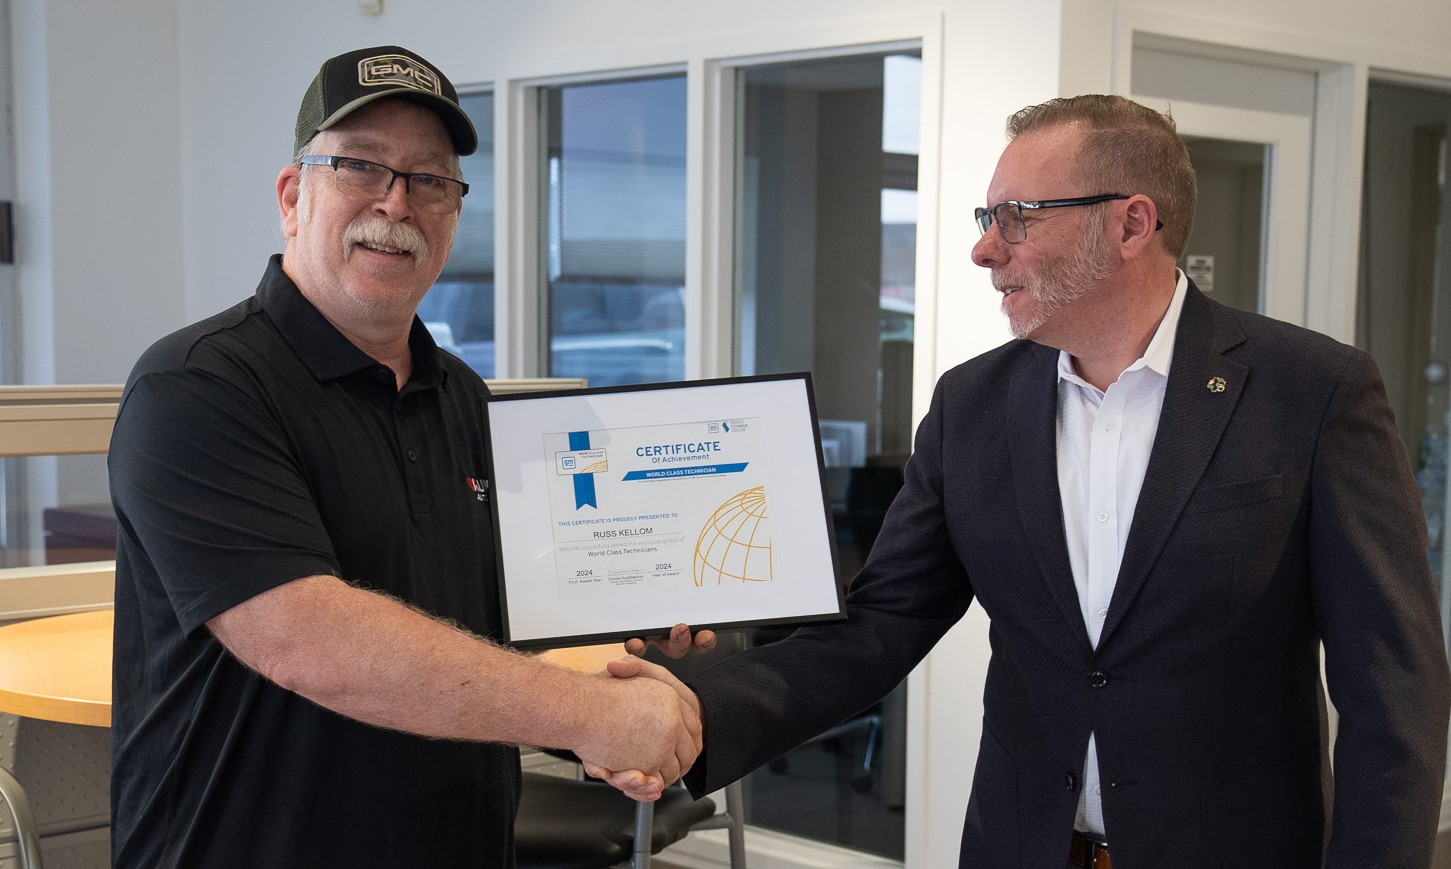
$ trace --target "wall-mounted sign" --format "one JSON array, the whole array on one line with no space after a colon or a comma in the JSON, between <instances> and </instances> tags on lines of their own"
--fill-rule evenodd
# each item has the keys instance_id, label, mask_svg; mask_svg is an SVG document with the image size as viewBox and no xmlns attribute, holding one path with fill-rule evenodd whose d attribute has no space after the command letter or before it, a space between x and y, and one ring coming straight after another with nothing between
<instances>
[{"instance_id":1,"label":"wall-mounted sign","mask_svg":"<svg viewBox=\"0 0 1451 869\"><path fill-rule=\"evenodd\" d=\"M1214 255L1186 255L1186 261L1185 272L1189 279L1193 281L1200 291L1208 293L1213 291L1214 285Z\"/></svg>"}]
</instances>

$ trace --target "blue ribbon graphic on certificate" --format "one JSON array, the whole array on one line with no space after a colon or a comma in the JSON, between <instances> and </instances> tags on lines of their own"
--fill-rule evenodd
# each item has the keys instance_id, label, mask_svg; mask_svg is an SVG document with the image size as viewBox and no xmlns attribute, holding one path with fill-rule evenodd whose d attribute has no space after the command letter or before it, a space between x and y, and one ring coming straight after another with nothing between
<instances>
[{"instance_id":1,"label":"blue ribbon graphic on certificate","mask_svg":"<svg viewBox=\"0 0 1451 869\"><path fill-rule=\"evenodd\" d=\"M544 433L547 462L558 586L562 597L702 589L728 584L749 585L773 580L772 544L768 486L770 475L762 445L762 419L744 418L602 430Z\"/></svg>"}]
</instances>

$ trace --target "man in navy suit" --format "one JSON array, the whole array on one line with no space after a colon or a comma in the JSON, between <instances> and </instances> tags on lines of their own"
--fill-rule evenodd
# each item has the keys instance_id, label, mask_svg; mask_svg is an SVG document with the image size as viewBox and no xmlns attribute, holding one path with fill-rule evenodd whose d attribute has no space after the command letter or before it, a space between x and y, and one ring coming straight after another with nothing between
<instances>
[{"instance_id":1,"label":"man in navy suit","mask_svg":"<svg viewBox=\"0 0 1451 869\"><path fill-rule=\"evenodd\" d=\"M706 750L685 780L697 793L717 788L881 698L977 600L991 619L984 727L961 846L961 866L1145 868L1428 867L1439 817L1451 691L1418 491L1376 368L1367 354L1315 333L1211 302L1175 267L1191 230L1196 194L1193 166L1170 118L1118 96L1081 96L1026 108L1008 120L1009 143L989 188L973 260L990 271L1016 339L943 375L878 542L848 596L849 619L736 655L691 681L703 712ZM1333 756L1320 676L1322 642L1326 688L1339 716Z\"/></svg>"}]
</instances>

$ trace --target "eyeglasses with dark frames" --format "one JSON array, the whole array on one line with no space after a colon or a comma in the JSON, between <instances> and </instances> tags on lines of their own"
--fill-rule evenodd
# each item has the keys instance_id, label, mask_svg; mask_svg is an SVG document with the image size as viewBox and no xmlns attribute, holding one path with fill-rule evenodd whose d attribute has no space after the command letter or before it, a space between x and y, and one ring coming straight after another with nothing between
<instances>
[{"instance_id":1,"label":"eyeglasses with dark frames","mask_svg":"<svg viewBox=\"0 0 1451 869\"><path fill-rule=\"evenodd\" d=\"M306 155L298 160L301 165L328 166L332 168L338 189L345 193L359 198L380 199L387 196L394 182L401 177L404 181L406 193L412 203L422 210L438 213L447 213L456 209L469 188L468 184L460 180L434 174L402 172L372 161L344 156Z\"/></svg>"},{"instance_id":2,"label":"eyeglasses with dark frames","mask_svg":"<svg viewBox=\"0 0 1451 869\"><path fill-rule=\"evenodd\" d=\"M1011 245L1026 241L1027 233L1023 212L1052 208L1092 205L1108 201L1131 199L1129 194L1100 194L1091 196L1033 201L1007 200L986 208L975 208L974 215L981 233L985 234L993 224L998 225L1003 240ZM1163 222L1156 222L1155 231L1163 229Z\"/></svg>"}]
</instances>

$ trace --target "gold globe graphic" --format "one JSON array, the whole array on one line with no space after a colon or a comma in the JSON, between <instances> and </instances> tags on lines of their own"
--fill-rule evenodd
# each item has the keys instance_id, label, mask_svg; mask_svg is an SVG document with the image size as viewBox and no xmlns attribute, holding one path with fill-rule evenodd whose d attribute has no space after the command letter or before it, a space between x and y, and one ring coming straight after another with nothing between
<instances>
[{"instance_id":1,"label":"gold globe graphic","mask_svg":"<svg viewBox=\"0 0 1451 869\"><path fill-rule=\"evenodd\" d=\"M757 486L734 495L718 507L702 529L696 543L693 569L695 586L721 585L731 582L766 582L773 578L771 533L764 486Z\"/></svg>"}]
</instances>

